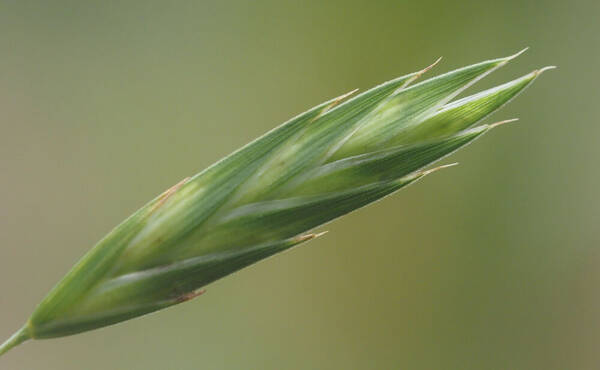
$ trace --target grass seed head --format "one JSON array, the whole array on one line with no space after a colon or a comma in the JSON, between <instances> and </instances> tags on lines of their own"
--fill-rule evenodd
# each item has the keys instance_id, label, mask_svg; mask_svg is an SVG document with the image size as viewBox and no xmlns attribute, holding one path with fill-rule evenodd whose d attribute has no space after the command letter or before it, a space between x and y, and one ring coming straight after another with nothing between
<instances>
[{"instance_id":1,"label":"grass seed head","mask_svg":"<svg viewBox=\"0 0 600 370\"><path fill-rule=\"evenodd\" d=\"M324 234L308 232L314 228L384 197L435 171L455 164L428 169L426 167L468 144L493 128L510 120L488 125L478 125L480 121L515 97L549 67L540 69L502 85L456 100L457 96L473 84L518 56L521 52L512 56L478 63L416 83L417 79L439 62L418 72L399 77L359 94L354 91L321 104L297 116L196 175L183 180L147 204L114 229L86 254L40 303L24 327L0 347L0 354L28 339L59 337L110 325L187 301L203 293L202 287L218 279L265 258Z\"/></svg>"}]
</instances>

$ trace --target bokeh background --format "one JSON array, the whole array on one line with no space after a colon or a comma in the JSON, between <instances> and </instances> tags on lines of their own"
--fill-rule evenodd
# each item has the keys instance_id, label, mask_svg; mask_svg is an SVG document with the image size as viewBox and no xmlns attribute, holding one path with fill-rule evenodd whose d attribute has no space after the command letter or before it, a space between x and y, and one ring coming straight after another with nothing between
<instances>
[{"instance_id":1,"label":"bokeh background","mask_svg":"<svg viewBox=\"0 0 600 370\"><path fill-rule=\"evenodd\" d=\"M329 235L210 285L207 294L194 301L113 327L63 339L29 342L0 358L2 369L600 369L600 277L599 122L600 6L598 1L357 1L60 1L3 1L0 12L0 337L4 339L20 326L51 287L106 232L149 199L297 113L356 87L363 89L423 67L442 55L444 59L432 74L532 47L528 52L469 91L486 88L549 64L559 65L491 119L521 117L521 122L498 129L447 160L462 164L428 178L394 196L326 226Z\"/></svg>"}]
</instances>

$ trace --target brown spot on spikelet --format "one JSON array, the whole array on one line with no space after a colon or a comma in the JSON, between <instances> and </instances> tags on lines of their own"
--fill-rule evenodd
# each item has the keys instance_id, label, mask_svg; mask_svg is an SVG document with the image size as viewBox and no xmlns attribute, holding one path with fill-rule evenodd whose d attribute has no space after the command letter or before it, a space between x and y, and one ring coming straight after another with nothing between
<instances>
[{"instance_id":1,"label":"brown spot on spikelet","mask_svg":"<svg viewBox=\"0 0 600 370\"><path fill-rule=\"evenodd\" d=\"M206 291L205 289L202 289L195 291L184 294L180 296L176 299L177 303L182 303L188 301L201 295L205 293Z\"/></svg>"},{"instance_id":2,"label":"brown spot on spikelet","mask_svg":"<svg viewBox=\"0 0 600 370\"><path fill-rule=\"evenodd\" d=\"M191 178L187 177L182 180L173 186L168 189L159 196L157 202L154 206L152 210L152 212L161 207L168 199L173 194Z\"/></svg>"}]
</instances>

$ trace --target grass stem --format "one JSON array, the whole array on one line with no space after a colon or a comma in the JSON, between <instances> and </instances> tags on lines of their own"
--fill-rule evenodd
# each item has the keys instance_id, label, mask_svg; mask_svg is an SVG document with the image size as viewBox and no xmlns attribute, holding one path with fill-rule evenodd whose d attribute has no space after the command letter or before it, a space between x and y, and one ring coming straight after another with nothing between
<instances>
[{"instance_id":1,"label":"grass stem","mask_svg":"<svg viewBox=\"0 0 600 370\"><path fill-rule=\"evenodd\" d=\"M0 356L7 352L14 347L26 341L31 338L27 330L27 326L23 326L22 328L13 334L10 338L0 345Z\"/></svg>"}]
</instances>

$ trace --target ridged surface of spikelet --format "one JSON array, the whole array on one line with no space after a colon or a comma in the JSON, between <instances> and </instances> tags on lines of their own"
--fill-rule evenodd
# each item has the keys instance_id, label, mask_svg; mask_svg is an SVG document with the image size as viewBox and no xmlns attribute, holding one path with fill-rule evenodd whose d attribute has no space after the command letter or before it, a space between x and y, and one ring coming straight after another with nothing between
<instances>
[{"instance_id":1,"label":"ridged surface of spikelet","mask_svg":"<svg viewBox=\"0 0 600 370\"><path fill-rule=\"evenodd\" d=\"M496 125L475 125L518 94L540 74L540 70L494 88L451 102L462 91L516 56L479 63L411 85L425 70L395 79L351 98L344 96L324 103L292 119L193 177L182 181L143 207L114 229L89 252L42 301L24 327L0 349L0 353L28 338L47 338L68 335L112 324L167 307L194 298L206 284L269 256L318 236L307 231L388 195L433 171L424 168L474 140Z\"/></svg>"}]
</instances>

